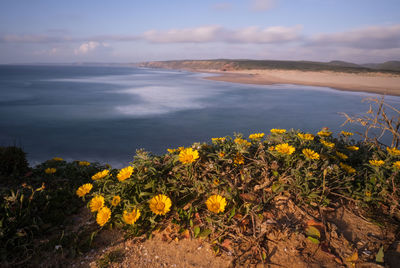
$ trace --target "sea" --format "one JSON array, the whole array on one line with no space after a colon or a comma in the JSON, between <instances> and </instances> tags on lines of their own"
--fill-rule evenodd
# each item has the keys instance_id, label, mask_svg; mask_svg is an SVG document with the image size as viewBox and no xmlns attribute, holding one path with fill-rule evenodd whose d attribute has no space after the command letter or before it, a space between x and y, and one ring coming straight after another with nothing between
<instances>
[{"instance_id":1,"label":"sea","mask_svg":"<svg viewBox=\"0 0 400 268\"><path fill-rule=\"evenodd\" d=\"M212 137L233 136L234 133L242 133L246 138L249 134L261 132L268 133L271 128L299 129L305 132L315 133L323 127L329 127L335 134L342 130L351 131L360 131L362 127L355 125L340 126L346 121L341 113L352 115L362 115L369 109L369 105L361 100L379 95L360 92L341 91L330 88L283 84L267 85L253 85L214 81L203 79L210 74L171 70L128 67L102 66L34 66L0 65L0 146L20 146L27 153L28 162L33 166L54 157L61 157L67 161L82 160L109 164L116 168L121 168L133 160L136 150L143 149L154 154L164 154L168 148L176 148L180 146L189 146L195 142L210 142ZM396 107L400 107L400 97L386 96L384 100Z\"/></svg>"}]
</instances>

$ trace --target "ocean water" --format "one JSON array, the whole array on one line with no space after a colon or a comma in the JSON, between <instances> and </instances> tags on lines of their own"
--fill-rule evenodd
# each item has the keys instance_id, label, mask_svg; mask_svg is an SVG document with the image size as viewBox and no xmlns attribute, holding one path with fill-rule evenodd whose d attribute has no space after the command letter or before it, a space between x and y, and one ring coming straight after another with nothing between
<instances>
[{"instance_id":1,"label":"ocean water","mask_svg":"<svg viewBox=\"0 0 400 268\"><path fill-rule=\"evenodd\" d=\"M353 115L368 111L368 105L360 101L364 98L376 95L365 93L340 91L328 88L293 85L249 85L212 81L203 79L207 74L202 74L179 71L139 68L117 67L36 66L0 66L0 146L19 145L27 152L30 163L34 165L56 156L69 160L82 160L108 163L118 168L130 162L135 154L136 149L142 148L157 154L165 153L167 148L190 145L194 142L209 142L212 137L231 135L236 131L247 135L254 132L267 132L272 128L299 129L314 133L322 127L327 127L336 132L342 130L354 131L359 128L350 125L339 127L346 119L338 113L343 112ZM387 96L386 100L396 107L400 106L400 97Z\"/></svg>"}]
</instances>

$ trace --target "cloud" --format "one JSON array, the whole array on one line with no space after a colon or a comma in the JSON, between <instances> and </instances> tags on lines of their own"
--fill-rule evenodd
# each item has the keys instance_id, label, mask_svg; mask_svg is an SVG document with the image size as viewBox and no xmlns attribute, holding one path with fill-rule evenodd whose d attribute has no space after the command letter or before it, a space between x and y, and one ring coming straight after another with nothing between
<instances>
[{"instance_id":1,"label":"cloud","mask_svg":"<svg viewBox=\"0 0 400 268\"><path fill-rule=\"evenodd\" d=\"M162 31L152 30L144 33L142 37L146 41L154 43L200 43L221 42L228 43L232 42L237 43L275 43L296 41L301 39L300 33L303 26L285 27L281 26L267 27L268 28L250 27L236 30L232 30L219 26L201 26L203 27L180 29L174 29L166 31Z\"/></svg>"},{"instance_id":2,"label":"cloud","mask_svg":"<svg viewBox=\"0 0 400 268\"><path fill-rule=\"evenodd\" d=\"M298 26L290 27L277 26L265 28L253 27L248 27L240 30L234 31L230 31L225 37L225 41L229 42L246 43L279 43L297 41L301 41L301 35L300 33L303 27L299 25Z\"/></svg>"},{"instance_id":3,"label":"cloud","mask_svg":"<svg viewBox=\"0 0 400 268\"><path fill-rule=\"evenodd\" d=\"M211 42L215 42L219 35L221 33L225 30L220 26L201 26L203 27L180 29L173 29L166 31L162 31L152 30L145 32L142 36L144 40L151 42L158 43L178 43L193 42L198 43Z\"/></svg>"},{"instance_id":4,"label":"cloud","mask_svg":"<svg viewBox=\"0 0 400 268\"><path fill-rule=\"evenodd\" d=\"M315 46L322 46L320 45L329 46L349 47L358 48L377 49L400 48L400 25L392 25L390 26L372 26L338 33L324 34L320 34L309 38L308 45Z\"/></svg>"},{"instance_id":5,"label":"cloud","mask_svg":"<svg viewBox=\"0 0 400 268\"><path fill-rule=\"evenodd\" d=\"M33 52L33 55L42 55L53 56L59 54L60 50L61 49L57 48L53 47L55 48L41 50L37 50Z\"/></svg>"},{"instance_id":6,"label":"cloud","mask_svg":"<svg viewBox=\"0 0 400 268\"><path fill-rule=\"evenodd\" d=\"M48 35L36 35L38 34L25 35L7 34L0 37L0 42L3 43L56 43L60 42L73 41L73 39L69 37L64 37Z\"/></svg>"},{"instance_id":7,"label":"cloud","mask_svg":"<svg viewBox=\"0 0 400 268\"><path fill-rule=\"evenodd\" d=\"M231 10L232 8L232 4L230 3L224 2L220 2L222 3L217 3L212 6L212 9L219 11L224 11Z\"/></svg>"},{"instance_id":8,"label":"cloud","mask_svg":"<svg viewBox=\"0 0 400 268\"><path fill-rule=\"evenodd\" d=\"M254 11L266 11L271 9L275 7L276 5L276 0L251 0L251 10Z\"/></svg>"},{"instance_id":9,"label":"cloud","mask_svg":"<svg viewBox=\"0 0 400 268\"><path fill-rule=\"evenodd\" d=\"M89 41L80 45L79 48L75 49L74 51L75 55L82 55L87 54L96 50L100 48L107 48L110 46L107 44L94 41Z\"/></svg>"}]
</instances>

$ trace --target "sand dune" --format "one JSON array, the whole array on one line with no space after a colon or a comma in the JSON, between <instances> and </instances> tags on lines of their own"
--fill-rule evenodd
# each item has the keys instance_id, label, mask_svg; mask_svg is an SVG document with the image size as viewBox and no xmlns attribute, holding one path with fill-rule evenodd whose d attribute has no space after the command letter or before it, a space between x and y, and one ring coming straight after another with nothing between
<instances>
[{"instance_id":1,"label":"sand dune","mask_svg":"<svg viewBox=\"0 0 400 268\"><path fill-rule=\"evenodd\" d=\"M383 94L400 96L400 75L389 74L385 73L344 73L328 71L309 71L287 70L243 70L224 72L217 70L206 70L206 72L214 73L219 75L205 78L211 80L220 81L253 84L294 84L329 87L342 90L359 91Z\"/></svg>"}]
</instances>

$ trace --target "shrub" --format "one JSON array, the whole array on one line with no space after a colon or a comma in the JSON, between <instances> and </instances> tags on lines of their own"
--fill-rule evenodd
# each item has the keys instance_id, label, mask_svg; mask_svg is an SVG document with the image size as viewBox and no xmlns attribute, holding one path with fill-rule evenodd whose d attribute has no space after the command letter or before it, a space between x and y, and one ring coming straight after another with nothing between
<instances>
[{"instance_id":1,"label":"shrub","mask_svg":"<svg viewBox=\"0 0 400 268\"><path fill-rule=\"evenodd\" d=\"M228 231L237 230L236 226L245 218L259 218L267 211L271 200L280 195L288 197L300 205L317 208L327 206L334 200L345 198L366 206L379 208L388 207L385 213L393 215L399 212L399 193L397 189L400 184L400 151L395 148L384 147L373 144L351 140L352 132L341 132L336 139L328 129L323 129L316 135L293 130L273 130L267 137L258 132L248 140L238 133L234 138L226 137L212 139L212 144L194 144L189 148L168 149L169 153L159 156L143 151L138 151L127 173L128 167L118 171L103 171L98 174L93 174L90 190L83 195L78 191L93 209L100 226L114 225L123 227L134 235L149 234L167 222L178 224L182 230L190 228L195 236L220 236ZM102 212L102 207L106 208L106 214Z\"/></svg>"},{"instance_id":2,"label":"shrub","mask_svg":"<svg viewBox=\"0 0 400 268\"><path fill-rule=\"evenodd\" d=\"M25 174L29 170L28 163L26 159L26 153L20 148L13 146L8 147L0 147L0 175L5 176L10 176L17 177Z\"/></svg>"}]
</instances>

